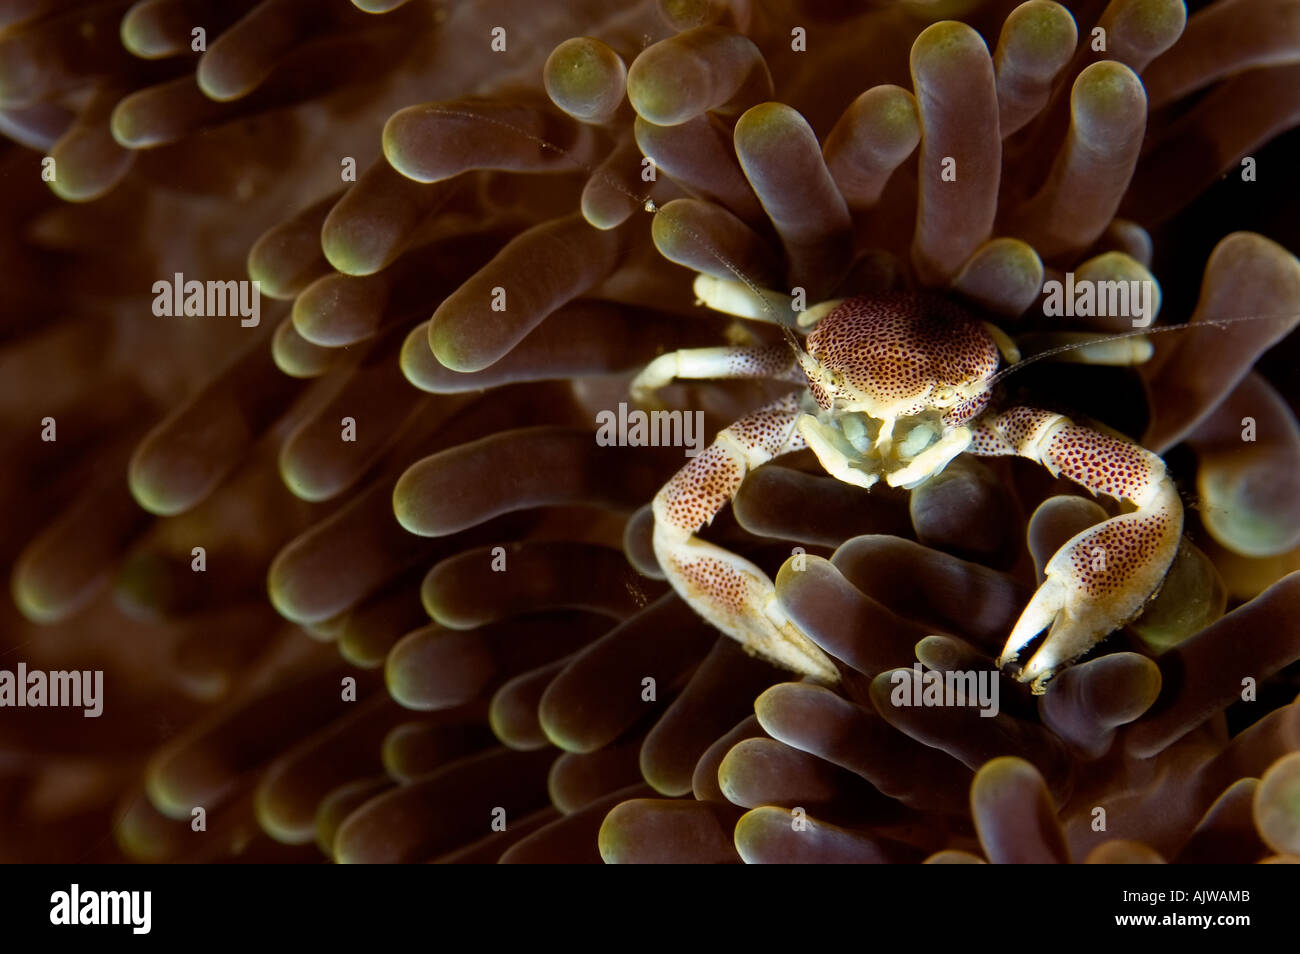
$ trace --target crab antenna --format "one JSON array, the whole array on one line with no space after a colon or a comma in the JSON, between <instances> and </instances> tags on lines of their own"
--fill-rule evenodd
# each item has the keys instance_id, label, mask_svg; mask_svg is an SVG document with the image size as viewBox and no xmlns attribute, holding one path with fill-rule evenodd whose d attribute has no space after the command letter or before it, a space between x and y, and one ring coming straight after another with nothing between
<instances>
[{"instance_id":1,"label":"crab antenna","mask_svg":"<svg viewBox=\"0 0 1300 954\"><path fill-rule=\"evenodd\" d=\"M1296 317L1292 315L1252 315L1201 321L1191 324L1173 325L1141 329L1101 336L1094 339L1066 344L1043 351L1015 363L996 373L986 384L986 390L990 390L998 383L1012 373L1034 363L1063 353L1123 339L1190 330L1201 327L1216 327L1223 328L1238 323L1270 320L1283 321Z\"/></svg>"}]
</instances>

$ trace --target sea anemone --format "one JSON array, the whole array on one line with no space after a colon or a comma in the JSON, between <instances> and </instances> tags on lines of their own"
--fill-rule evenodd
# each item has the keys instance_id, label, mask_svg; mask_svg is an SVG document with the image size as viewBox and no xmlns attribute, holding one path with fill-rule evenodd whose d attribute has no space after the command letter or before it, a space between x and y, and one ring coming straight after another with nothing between
<instances>
[{"instance_id":1,"label":"sea anemone","mask_svg":"<svg viewBox=\"0 0 1300 954\"><path fill-rule=\"evenodd\" d=\"M0 181L25 183L1 213L7 296L0 310L0 405L12 467L2 482L14 605L4 611L6 661L105 673L104 715L30 707L0 723L7 860L1106 862L1297 860L1300 675L1300 437L1291 378L1300 284L1285 172L1296 138L1300 11L1294 0L1110 0L906 0L869 7L762 0L512 4L12 0L0 16ZM992 661L1058 545L1117 510L1024 461L959 460L912 494L837 483L803 453L757 469L706 535L773 572L781 605L843 673L833 690L749 657L668 589L650 547L650 498L683 462L681 447L607 446L592 435L597 414L617 408L636 369L677 347L781 340L772 322L729 320L695 306L691 272L824 298L928 287L995 319L1034 356L1129 329L1110 318L1045 319L1043 282L1062 277L1155 282L1162 300L1151 360L1135 368L1038 361L1006 379L1000 400L1058 407L1163 453L1188 503L1187 537L1159 595L1139 617L1033 698ZM153 287L174 278L260 283L262 319L158 315ZM1001 712L893 706L891 688L954 671L981 672L1000 687ZM705 438L777 393L770 384L673 384L663 399L706 420Z\"/></svg>"}]
</instances>

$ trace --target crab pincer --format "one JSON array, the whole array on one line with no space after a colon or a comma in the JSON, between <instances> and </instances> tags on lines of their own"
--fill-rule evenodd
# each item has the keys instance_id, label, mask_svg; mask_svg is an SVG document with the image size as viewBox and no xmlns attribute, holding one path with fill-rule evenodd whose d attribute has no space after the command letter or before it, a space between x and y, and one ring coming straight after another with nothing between
<instances>
[{"instance_id":1,"label":"crab pincer","mask_svg":"<svg viewBox=\"0 0 1300 954\"><path fill-rule=\"evenodd\" d=\"M1148 600L1157 592L1176 553L1182 531L1183 513L1177 489L1160 458L1136 444L1078 425L1058 414L1021 407L978 421L971 451L987 455L1017 455L1040 462L1055 475L1063 476L1096 493L1103 493L1137 507L1085 530L1068 540L1045 566L1045 578L1021 616L1002 651L999 666L1011 663L1040 632L1050 626L1047 638L1016 676L1039 692L1056 672L1088 651L1105 636L1139 614Z\"/></svg>"}]
</instances>

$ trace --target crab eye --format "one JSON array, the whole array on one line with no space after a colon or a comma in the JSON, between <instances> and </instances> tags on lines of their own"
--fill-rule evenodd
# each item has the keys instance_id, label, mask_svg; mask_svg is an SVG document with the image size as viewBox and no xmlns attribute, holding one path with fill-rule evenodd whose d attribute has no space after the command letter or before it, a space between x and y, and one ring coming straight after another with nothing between
<instances>
[{"instance_id":1,"label":"crab eye","mask_svg":"<svg viewBox=\"0 0 1300 954\"><path fill-rule=\"evenodd\" d=\"M932 406L945 408L950 407L959 400L959 396L955 390L951 387L946 385L939 385L934 388L931 393L930 398Z\"/></svg>"}]
</instances>

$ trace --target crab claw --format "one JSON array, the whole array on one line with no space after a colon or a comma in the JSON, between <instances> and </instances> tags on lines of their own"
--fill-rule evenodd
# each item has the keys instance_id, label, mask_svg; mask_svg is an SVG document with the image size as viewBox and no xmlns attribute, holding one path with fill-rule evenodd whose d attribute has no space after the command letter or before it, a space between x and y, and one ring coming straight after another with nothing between
<instances>
[{"instance_id":1,"label":"crab claw","mask_svg":"<svg viewBox=\"0 0 1300 954\"><path fill-rule=\"evenodd\" d=\"M1018 620L999 659L1000 666L1013 662L1026 645L1050 625L1046 639L1016 677L1020 682L1031 682L1034 693L1040 693L1056 672L1088 651L1105 636L1138 615L1159 588L1179 545L1183 515L1174 484L1166 478L1150 503L1136 511L1107 520L1072 537L1047 563L1044 581Z\"/></svg>"},{"instance_id":2,"label":"crab claw","mask_svg":"<svg viewBox=\"0 0 1300 954\"><path fill-rule=\"evenodd\" d=\"M1009 411L977 426L974 444L975 452L989 455L1014 454L1039 461L1055 474L1069 478L1092 491L1132 502L1137 508L1086 529L1067 541L1047 563L1043 582L1018 620L999 658L999 667L1012 663L1041 631L1051 626L1046 639L1017 675L1018 681L1030 683L1037 694L1058 671L1088 651L1111 632L1137 616L1159 588L1176 553L1182 530L1182 508L1178 493L1160 458L1134 443L1082 427L1055 413L1022 408Z\"/></svg>"},{"instance_id":3,"label":"crab claw","mask_svg":"<svg viewBox=\"0 0 1300 954\"><path fill-rule=\"evenodd\" d=\"M788 618L778 602L772 580L753 563L697 537L683 538L657 525L653 539L656 556L670 583L697 613L726 634L740 642L747 652L824 683L833 684L839 681L839 672L832 660Z\"/></svg>"},{"instance_id":4,"label":"crab claw","mask_svg":"<svg viewBox=\"0 0 1300 954\"><path fill-rule=\"evenodd\" d=\"M658 561L673 589L700 615L742 645L748 652L831 685L839 680L839 672L832 660L787 618L776 599L773 582L757 565L695 535L735 496L747 472L774 457L806 446L795 425L802 410L798 394L792 394L757 410L720 432L710 447L692 459L657 493L653 507L655 518L653 546Z\"/></svg>"}]
</instances>

